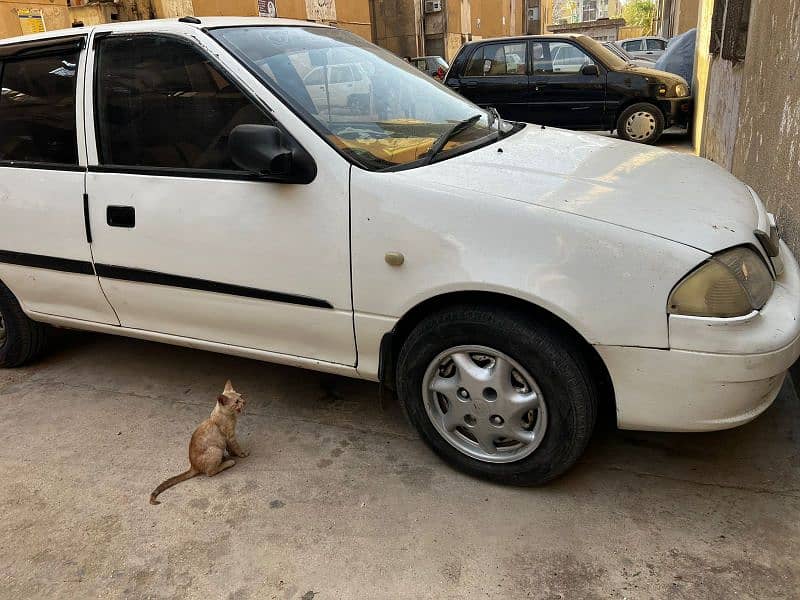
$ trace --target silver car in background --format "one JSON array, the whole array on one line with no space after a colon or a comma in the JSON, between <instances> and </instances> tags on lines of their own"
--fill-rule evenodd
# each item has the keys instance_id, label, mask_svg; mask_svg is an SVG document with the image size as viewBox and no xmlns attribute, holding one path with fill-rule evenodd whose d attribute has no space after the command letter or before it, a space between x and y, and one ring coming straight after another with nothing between
<instances>
[{"instance_id":1,"label":"silver car in background","mask_svg":"<svg viewBox=\"0 0 800 600\"><path fill-rule=\"evenodd\" d=\"M644 36L633 38L617 41L616 44L635 58L649 58L655 61L663 54L666 49L668 41L664 38L657 36Z\"/></svg>"}]
</instances>

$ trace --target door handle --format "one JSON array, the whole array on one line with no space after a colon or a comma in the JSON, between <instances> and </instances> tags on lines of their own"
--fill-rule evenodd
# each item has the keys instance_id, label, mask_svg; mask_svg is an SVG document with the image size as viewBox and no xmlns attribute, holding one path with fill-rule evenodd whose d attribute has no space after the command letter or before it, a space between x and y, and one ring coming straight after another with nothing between
<instances>
[{"instance_id":1,"label":"door handle","mask_svg":"<svg viewBox=\"0 0 800 600\"><path fill-rule=\"evenodd\" d=\"M107 206L107 224L112 227L133 228L135 227L135 208L131 206Z\"/></svg>"},{"instance_id":2,"label":"door handle","mask_svg":"<svg viewBox=\"0 0 800 600\"><path fill-rule=\"evenodd\" d=\"M478 83L479 82L472 81L468 81L463 84L467 87L477 87Z\"/></svg>"}]
</instances>

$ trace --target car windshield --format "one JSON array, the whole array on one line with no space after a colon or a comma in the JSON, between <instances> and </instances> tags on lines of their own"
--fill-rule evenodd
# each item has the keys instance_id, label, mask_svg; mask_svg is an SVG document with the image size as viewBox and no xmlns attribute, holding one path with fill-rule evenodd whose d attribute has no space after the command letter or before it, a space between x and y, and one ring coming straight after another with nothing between
<instances>
[{"instance_id":1,"label":"car windshield","mask_svg":"<svg viewBox=\"0 0 800 600\"><path fill-rule=\"evenodd\" d=\"M260 78L336 148L367 168L376 170L395 167L430 158L439 142L448 139L438 155L448 156L497 139L500 128L509 129L511 125L496 122L493 116L435 81L410 64L348 32L333 28L282 26L212 28L209 33ZM454 125L467 121L468 125L453 130Z\"/></svg>"},{"instance_id":2,"label":"car windshield","mask_svg":"<svg viewBox=\"0 0 800 600\"><path fill-rule=\"evenodd\" d=\"M628 62L631 62L635 58L629 54L623 49L616 45L612 42L607 42L603 44L603 47L607 49L611 52L615 54L619 57Z\"/></svg>"},{"instance_id":3,"label":"car windshield","mask_svg":"<svg viewBox=\"0 0 800 600\"><path fill-rule=\"evenodd\" d=\"M601 43L589 37L583 36L580 40L581 45L587 50L598 58L608 67L614 69L620 69L628 67L628 62L607 48Z\"/></svg>"}]
</instances>

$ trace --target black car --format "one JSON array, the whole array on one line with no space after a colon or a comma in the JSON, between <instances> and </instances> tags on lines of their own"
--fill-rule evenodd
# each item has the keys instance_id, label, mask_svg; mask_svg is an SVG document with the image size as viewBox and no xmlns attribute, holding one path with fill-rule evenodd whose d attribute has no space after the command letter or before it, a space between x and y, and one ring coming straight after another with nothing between
<instances>
[{"instance_id":1,"label":"black car","mask_svg":"<svg viewBox=\"0 0 800 600\"><path fill-rule=\"evenodd\" d=\"M665 129L674 125L688 125L692 104L688 83L678 75L632 65L585 35L552 35L547 36L527 36L476 41L465 44L458 53L445 79L446 85L483 107L495 107L503 118L574 129L617 130L620 138L643 143L654 143Z\"/></svg>"}]
</instances>

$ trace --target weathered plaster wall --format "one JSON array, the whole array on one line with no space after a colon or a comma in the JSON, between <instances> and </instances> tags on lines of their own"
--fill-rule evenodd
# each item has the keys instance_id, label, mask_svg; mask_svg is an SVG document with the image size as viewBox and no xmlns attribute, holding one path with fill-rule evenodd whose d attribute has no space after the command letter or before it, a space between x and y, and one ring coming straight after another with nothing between
<instances>
[{"instance_id":1,"label":"weathered plaster wall","mask_svg":"<svg viewBox=\"0 0 800 600\"><path fill-rule=\"evenodd\" d=\"M418 37L416 24L419 23L419 3L412 0L373 0L373 16L375 23L375 32L376 36L375 43L399 56L416 56L422 53L422 49L418 47Z\"/></svg>"},{"instance_id":2,"label":"weathered plaster wall","mask_svg":"<svg viewBox=\"0 0 800 600\"><path fill-rule=\"evenodd\" d=\"M756 189L783 226L785 237L796 252L800 252L800 0L759 0L753 4L747 54L743 72L738 126L738 135L733 158L733 172Z\"/></svg>"},{"instance_id":3,"label":"weathered plaster wall","mask_svg":"<svg viewBox=\"0 0 800 600\"><path fill-rule=\"evenodd\" d=\"M702 131L696 134L701 154L727 167L738 177L753 187L778 218L786 241L800 255L800 0L759 0L752 3L746 59L738 65L718 58L708 59L706 32L702 30L698 46L698 78L703 79L705 61L709 62L705 105L698 115L698 123L702 124ZM701 23L705 30L710 22L710 13L704 5L701 9Z\"/></svg>"},{"instance_id":4,"label":"weathered plaster wall","mask_svg":"<svg viewBox=\"0 0 800 600\"><path fill-rule=\"evenodd\" d=\"M6 0L0 0L0 38L19 36L23 34L17 14L18 9L33 9L42 10L47 30L52 30L70 27L71 23L67 9L66 0L34 0L26 2L10 2Z\"/></svg>"},{"instance_id":5,"label":"weathered plaster wall","mask_svg":"<svg viewBox=\"0 0 800 600\"><path fill-rule=\"evenodd\" d=\"M703 143L703 155L731 171L733 164L733 154L737 139L739 112L740 93L742 81L743 65L714 59L708 74L708 93L709 97L706 109L706 124Z\"/></svg>"}]
</instances>

